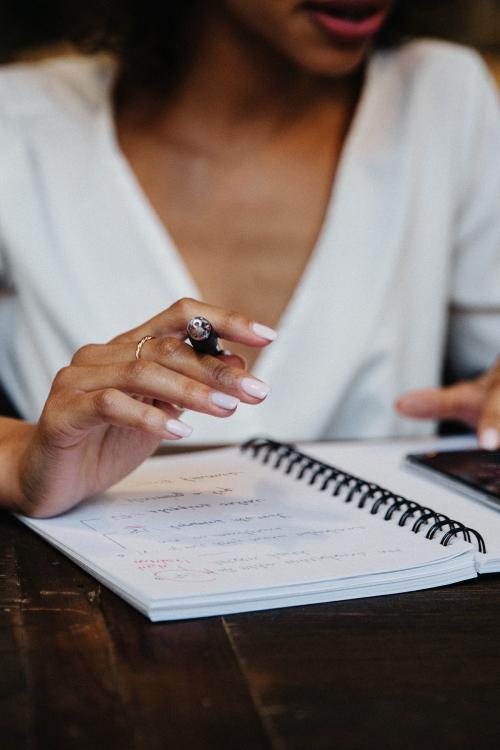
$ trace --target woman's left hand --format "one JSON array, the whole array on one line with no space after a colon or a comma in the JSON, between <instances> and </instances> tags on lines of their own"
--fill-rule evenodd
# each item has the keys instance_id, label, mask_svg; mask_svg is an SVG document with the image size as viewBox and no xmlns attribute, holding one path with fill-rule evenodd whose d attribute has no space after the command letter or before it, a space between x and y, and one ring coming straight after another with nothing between
<instances>
[{"instance_id":1,"label":"woman's left hand","mask_svg":"<svg viewBox=\"0 0 500 750\"><path fill-rule=\"evenodd\" d=\"M494 366L484 374L474 379L460 382L447 387L426 389L408 392L398 399L395 406L398 412L404 416L423 419L454 420L464 422L476 429L481 447L488 450L496 450L500 448L500 357Z\"/></svg>"}]
</instances>

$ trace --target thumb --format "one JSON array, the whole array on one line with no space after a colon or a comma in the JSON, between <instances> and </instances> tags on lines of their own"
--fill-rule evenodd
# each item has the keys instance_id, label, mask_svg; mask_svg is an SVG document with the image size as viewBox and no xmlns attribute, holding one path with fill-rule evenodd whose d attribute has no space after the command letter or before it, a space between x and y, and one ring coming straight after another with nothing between
<instances>
[{"instance_id":1,"label":"thumb","mask_svg":"<svg viewBox=\"0 0 500 750\"><path fill-rule=\"evenodd\" d=\"M395 404L396 409L401 415L421 419L452 419L461 421L473 426L477 424L484 396L483 391L475 381L466 381L442 388L434 388L412 391L400 397Z\"/></svg>"}]
</instances>

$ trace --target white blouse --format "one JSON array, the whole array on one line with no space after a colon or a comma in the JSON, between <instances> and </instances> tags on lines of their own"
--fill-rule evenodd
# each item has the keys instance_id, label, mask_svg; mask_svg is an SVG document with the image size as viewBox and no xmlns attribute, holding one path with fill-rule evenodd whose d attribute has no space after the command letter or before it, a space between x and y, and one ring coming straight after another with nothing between
<instances>
[{"instance_id":1,"label":"white blouse","mask_svg":"<svg viewBox=\"0 0 500 750\"><path fill-rule=\"evenodd\" d=\"M469 375L492 365L500 347L500 114L496 90L477 54L444 42L416 41L372 56L359 106L345 146L321 235L303 276L279 324L279 339L263 352L253 372L273 388L265 403L256 407L241 405L229 420L190 413L184 418L194 426L193 442L237 441L261 433L288 440L342 437L368 437L428 433L433 425L402 419L393 411L393 400L406 390L439 384L446 350L457 375ZM72 57L4 67L0 71L0 286L0 380L26 419L37 419L55 373L84 342L103 342L149 318L183 296L201 297L173 242L142 191L116 142L110 104L113 65L102 59Z\"/></svg>"}]
</instances>

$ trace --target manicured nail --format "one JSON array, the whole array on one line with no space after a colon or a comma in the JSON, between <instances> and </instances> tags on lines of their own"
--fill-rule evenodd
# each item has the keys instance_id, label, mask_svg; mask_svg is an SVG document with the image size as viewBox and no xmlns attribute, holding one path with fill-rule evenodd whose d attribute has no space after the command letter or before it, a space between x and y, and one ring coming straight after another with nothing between
<instances>
[{"instance_id":1,"label":"manicured nail","mask_svg":"<svg viewBox=\"0 0 500 750\"><path fill-rule=\"evenodd\" d=\"M172 419L168 419L165 423L165 427L167 431L171 433L180 437L187 437L191 435L193 428L187 424L179 420Z\"/></svg>"},{"instance_id":2,"label":"manicured nail","mask_svg":"<svg viewBox=\"0 0 500 750\"><path fill-rule=\"evenodd\" d=\"M240 385L243 391L249 395L259 399L263 399L267 396L270 391L270 387L261 381L250 377L241 378Z\"/></svg>"},{"instance_id":3,"label":"manicured nail","mask_svg":"<svg viewBox=\"0 0 500 750\"><path fill-rule=\"evenodd\" d=\"M213 404L221 408L228 410L235 410L239 403L239 399L233 396L220 392L213 392L210 394L210 398Z\"/></svg>"},{"instance_id":4,"label":"manicured nail","mask_svg":"<svg viewBox=\"0 0 500 750\"><path fill-rule=\"evenodd\" d=\"M274 341L277 337L277 332L271 328L261 324L257 323L252 323L251 327L254 333L258 336L269 341Z\"/></svg>"},{"instance_id":5,"label":"manicured nail","mask_svg":"<svg viewBox=\"0 0 500 750\"><path fill-rule=\"evenodd\" d=\"M498 449L500 444L500 439L498 431L494 428L489 427L482 430L479 436L479 444L482 449L490 451L494 451Z\"/></svg>"}]
</instances>

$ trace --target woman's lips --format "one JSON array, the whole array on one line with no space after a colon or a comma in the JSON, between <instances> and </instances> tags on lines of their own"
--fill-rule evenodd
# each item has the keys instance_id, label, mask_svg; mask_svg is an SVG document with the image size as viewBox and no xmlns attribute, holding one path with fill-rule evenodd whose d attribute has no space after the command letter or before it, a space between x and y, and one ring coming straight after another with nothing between
<instances>
[{"instance_id":1,"label":"woman's lips","mask_svg":"<svg viewBox=\"0 0 500 750\"><path fill-rule=\"evenodd\" d=\"M360 43L367 40L381 29L386 17L390 2L381 0L324 0L314 0L303 5L315 24L337 41L345 43Z\"/></svg>"}]
</instances>

